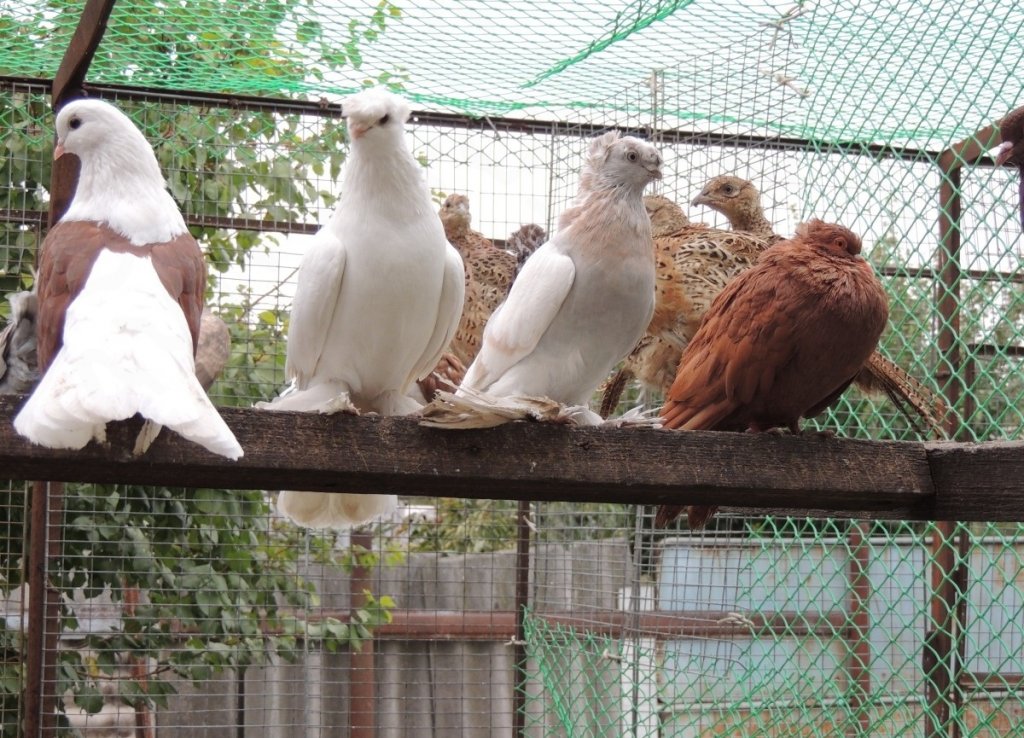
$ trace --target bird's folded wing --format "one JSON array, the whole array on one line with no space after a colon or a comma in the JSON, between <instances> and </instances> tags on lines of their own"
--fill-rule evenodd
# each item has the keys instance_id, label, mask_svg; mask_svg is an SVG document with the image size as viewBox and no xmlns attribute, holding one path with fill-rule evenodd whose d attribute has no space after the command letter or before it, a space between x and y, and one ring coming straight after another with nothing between
<instances>
[{"instance_id":1,"label":"bird's folded wing","mask_svg":"<svg viewBox=\"0 0 1024 738\"><path fill-rule=\"evenodd\" d=\"M322 230L317 236L303 258L298 276L287 341L286 372L287 379L297 379L300 387L312 376L324 348L335 309L341 292L346 260L344 246L334 235Z\"/></svg>"},{"instance_id":2,"label":"bird's folded wing","mask_svg":"<svg viewBox=\"0 0 1024 738\"><path fill-rule=\"evenodd\" d=\"M481 351L468 372L463 384L479 389L485 389L511 367L531 353L556 317L574 282L575 267L571 258L546 244L535 252L528 260L514 283L507 299L493 314L485 330Z\"/></svg>"},{"instance_id":3,"label":"bird's folded wing","mask_svg":"<svg viewBox=\"0 0 1024 738\"><path fill-rule=\"evenodd\" d=\"M698 333L687 347L675 381L668 393L668 404L684 405L688 409L681 417L699 418L699 428L712 428L736 408L750 402L755 396L770 393L778 374L792 361L794 353L799 350L794 332L798 324L797 314L804 305L796 291L775 283L766 275L756 278L733 281L715 300ZM690 426L688 419L673 427ZM787 294L780 300L779 290Z\"/></svg>"},{"instance_id":4,"label":"bird's folded wing","mask_svg":"<svg viewBox=\"0 0 1024 738\"><path fill-rule=\"evenodd\" d=\"M444 351L448 346L454 336L460 320L465 296L465 274L463 262L457 250L448 243L446 246L443 282L436 323L424 354L415 368L415 375L410 381L418 381L428 376L438 364Z\"/></svg>"}]
</instances>

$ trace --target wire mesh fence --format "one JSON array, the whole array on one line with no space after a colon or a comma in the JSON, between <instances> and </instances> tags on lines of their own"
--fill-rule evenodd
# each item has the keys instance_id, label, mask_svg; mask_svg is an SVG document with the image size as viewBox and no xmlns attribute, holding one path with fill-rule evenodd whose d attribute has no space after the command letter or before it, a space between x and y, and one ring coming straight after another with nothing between
<instances>
[{"instance_id":1,"label":"wire mesh fence","mask_svg":"<svg viewBox=\"0 0 1024 738\"><path fill-rule=\"evenodd\" d=\"M708 531L654 530L652 511L638 506L533 504L524 518L513 501L409 498L394 518L350 534L307 533L276 516L273 490L240 492L68 484L48 534L49 604L35 610L27 588L30 486L15 481L0 490L5 526L0 543L0 736L23 730L33 612L43 616L44 693L56 698L58 714L47 736L506 736L519 728L529 736L1005 736L1024 718L1024 604L1020 526L1013 524L902 524L722 515ZM178 7L119 1L91 81L146 86L145 92L93 88L128 112L153 143L164 174L211 266L209 303L231 331L232 358L210 393L218 404L247 406L280 391L294 275L307 238L330 211L342 187L347 135L333 103L218 98L224 92L319 95L349 90L368 78L404 85L419 109L408 134L438 204L451 192L470 194L474 227L499 243L524 222L550 229L572 196L587 138L608 125L649 137L662 148L668 173L657 189L685 206L712 176L730 172L756 183L774 231L784 236L811 215L842 222L864 236L866 254L883 277L893 306L882 352L951 401L955 435L962 440L1018 439L1024 426L1022 242L1015 210L1015 174L978 155L995 142L983 129L1013 107L1015 91L985 83L1020 60L1020 7L963 3L686 3L557 5L545 19L529 9L488 13L487 3L347 6L239 3L239 28L216 31L221 7L192 1ZM0 87L0 293L31 289L34 254L44 230L53 141L47 86L7 77ZM0 74L52 78L81 5L16 3L0 10L12 41ZM887 402L850 392L818 425L851 437L914 439L919 435ZM690 217L727 228L719 214L687 206ZM484 16L505 30L481 42L476 30ZM450 47L467 60L453 80ZM933 71L928 56L955 61ZM280 47L282 27L298 42ZM323 64L303 66L311 48ZM365 67L346 66L361 49Z\"/></svg>"}]
</instances>

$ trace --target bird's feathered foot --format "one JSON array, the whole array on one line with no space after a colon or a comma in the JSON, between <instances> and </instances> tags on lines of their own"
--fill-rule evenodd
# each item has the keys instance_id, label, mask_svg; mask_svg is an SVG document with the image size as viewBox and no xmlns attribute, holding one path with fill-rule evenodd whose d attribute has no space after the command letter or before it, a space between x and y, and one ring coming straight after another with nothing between
<instances>
[{"instance_id":1,"label":"bird's feathered foot","mask_svg":"<svg viewBox=\"0 0 1024 738\"><path fill-rule=\"evenodd\" d=\"M554 423L599 424L603 420L593 412L594 418L587 418L585 414L591 412L579 406L568 408L546 397L519 396L498 398L476 391L463 388L457 393L439 391L433 401L420 410L420 424L424 426L451 429L468 429L493 427L517 420L529 420Z\"/></svg>"},{"instance_id":2,"label":"bird's feathered foot","mask_svg":"<svg viewBox=\"0 0 1024 738\"><path fill-rule=\"evenodd\" d=\"M304 390L297 390L290 388L269 402L255 402L255 408L260 410L279 411L315 412L327 414L332 414L341 412L350 414L359 415L360 411L354 404L348 391L329 384L324 384Z\"/></svg>"},{"instance_id":3,"label":"bird's feathered foot","mask_svg":"<svg viewBox=\"0 0 1024 738\"><path fill-rule=\"evenodd\" d=\"M517 396L500 398L464 388L456 394L440 391L434 400L423 408L419 414L421 425L449 429L463 429L486 428L521 420L582 426L632 427L659 428L660 420L639 408L635 408L619 417L607 420L582 405L566 406L545 397Z\"/></svg>"}]
</instances>

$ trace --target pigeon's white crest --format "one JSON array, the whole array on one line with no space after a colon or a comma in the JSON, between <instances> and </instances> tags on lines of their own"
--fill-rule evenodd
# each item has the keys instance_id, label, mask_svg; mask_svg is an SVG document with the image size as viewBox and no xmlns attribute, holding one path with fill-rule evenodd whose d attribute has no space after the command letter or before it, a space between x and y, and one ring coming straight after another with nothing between
<instances>
[{"instance_id":1,"label":"pigeon's white crest","mask_svg":"<svg viewBox=\"0 0 1024 738\"><path fill-rule=\"evenodd\" d=\"M273 402L260 404L263 409L314 412L374 412L384 415L409 414L422 406L407 395L415 381L431 373L455 332L464 298L464 273L460 255L446 240L420 166L405 141L404 124L411 111L403 98L381 89L369 89L342 101L352 145L345 167L343 191L335 211L308 248L300 267L287 340L286 374L294 385ZM338 494L284 491L278 496L278 509L294 521L309 527L344 527L392 512L397 499L392 495Z\"/></svg>"},{"instance_id":2,"label":"pigeon's white crest","mask_svg":"<svg viewBox=\"0 0 1024 738\"><path fill-rule=\"evenodd\" d=\"M647 327L654 309L655 268L650 225L641 197L646 184L660 177L661 158L656 148L639 139L610 132L592 140L581 176L579 195L573 205L560 216L557 232L527 259L504 302L492 316L484 331L482 347L461 386L492 397L547 397L565 405L584 405L614 365L632 349Z\"/></svg>"},{"instance_id":3,"label":"pigeon's white crest","mask_svg":"<svg viewBox=\"0 0 1024 738\"><path fill-rule=\"evenodd\" d=\"M74 153L82 163L77 188L67 212L47 236L41 248L38 279L37 352L43 378L14 421L16 431L35 443L54 448L83 448L91 439L104 440L106 422L128 418L138 413L148 419L135 450L142 453L164 425L213 452L235 460L243 455L242 448L209 400L194 373L194 356L205 289L206 267L199 246L187 231L181 214L167 190L153 150L129 118L112 105L96 100L77 100L66 105L56 117L57 145L54 157Z\"/></svg>"}]
</instances>

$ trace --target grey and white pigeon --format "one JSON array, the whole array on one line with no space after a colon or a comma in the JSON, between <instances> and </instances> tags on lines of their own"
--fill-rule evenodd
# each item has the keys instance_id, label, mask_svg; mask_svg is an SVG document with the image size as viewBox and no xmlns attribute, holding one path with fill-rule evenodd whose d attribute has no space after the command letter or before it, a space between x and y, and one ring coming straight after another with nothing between
<instances>
[{"instance_id":1,"label":"grey and white pigeon","mask_svg":"<svg viewBox=\"0 0 1024 738\"><path fill-rule=\"evenodd\" d=\"M381 89L368 89L348 98L341 103L351 139L341 197L333 214L310 245L300 265L287 342L286 372L293 385L274 401L258 405L263 409L314 412L373 412L385 415L402 415L418 410L422 404L407 396L414 382L431 374L454 334L464 299L463 260L446 239L420 165L406 144L404 126L411 112L405 99ZM396 496L282 491L278 498L278 510L297 523L309 527L339 527L356 525L394 510Z\"/></svg>"},{"instance_id":2,"label":"grey and white pigeon","mask_svg":"<svg viewBox=\"0 0 1024 738\"><path fill-rule=\"evenodd\" d=\"M208 397L193 372L206 280L206 265L199 246L187 230L180 211L167 190L153 149L128 117L112 105L96 100L76 100L62 107L56 118L57 145L53 156L75 154L81 162L78 186L67 212L48 233L40 250L38 279L37 350L42 379L14 420L15 430L33 442L53 448L82 448L91 440L104 441L106 423L140 414L148 420L134 451L142 453L163 425L214 453L237 460L244 452Z\"/></svg>"},{"instance_id":3,"label":"grey and white pigeon","mask_svg":"<svg viewBox=\"0 0 1024 738\"><path fill-rule=\"evenodd\" d=\"M461 385L466 391L495 398L546 397L565 405L585 405L612 368L631 350L646 329L654 309L655 266L651 243L651 226L641 197L647 184L661 176L662 158L655 147L639 139L610 132L593 139L581 174L580 189L574 204L561 215L555 235L530 256L514 283L507 299L493 315L484 332L482 347ZM601 419L592 412L594 423Z\"/></svg>"},{"instance_id":4,"label":"grey and white pigeon","mask_svg":"<svg viewBox=\"0 0 1024 738\"><path fill-rule=\"evenodd\" d=\"M0 394L19 394L27 392L33 387L38 379L35 321L38 301L34 291L21 291L8 294L7 299L12 307L7 325L0 333Z\"/></svg>"}]
</instances>

